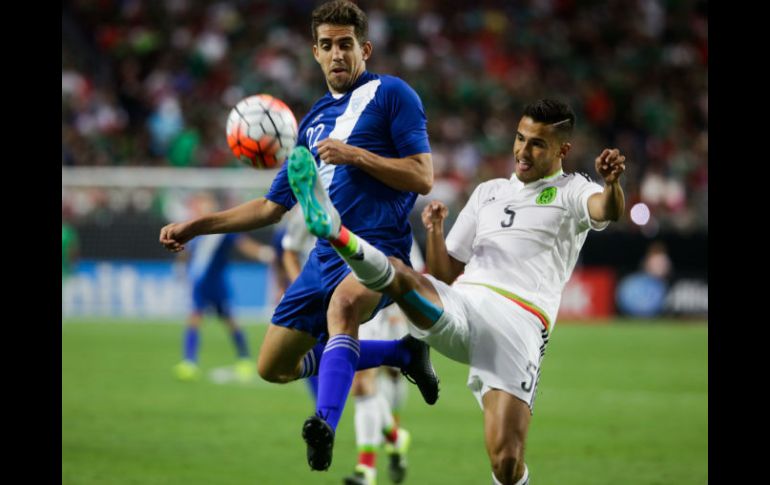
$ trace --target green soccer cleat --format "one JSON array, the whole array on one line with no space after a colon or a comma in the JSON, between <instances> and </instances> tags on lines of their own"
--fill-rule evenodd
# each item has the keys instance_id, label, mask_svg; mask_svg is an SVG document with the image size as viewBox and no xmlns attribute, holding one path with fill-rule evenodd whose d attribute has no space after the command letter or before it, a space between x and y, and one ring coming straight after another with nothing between
<instances>
[{"instance_id":1,"label":"green soccer cleat","mask_svg":"<svg viewBox=\"0 0 770 485\"><path fill-rule=\"evenodd\" d=\"M250 359L243 358L239 360L235 365L235 373L239 381L243 382L247 382L251 381L254 375L254 365Z\"/></svg>"},{"instance_id":2,"label":"green soccer cleat","mask_svg":"<svg viewBox=\"0 0 770 485\"><path fill-rule=\"evenodd\" d=\"M354 473L343 480L344 485L376 485L376 469L362 464L357 464L354 470Z\"/></svg>"},{"instance_id":3,"label":"green soccer cleat","mask_svg":"<svg viewBox=\"0 0 770 485\"><path fill-rule=\"evenodd\" d=\"M200 379L200 370L197 364L195 362L184 360L173 367L174 373L177 378L182 381L194 381Z\"/></svg>"},{"instance_id":4,"label":"green soccer cleat","mask_svg":"<svg viewBox=\"0 0 770 485\"><path fill-rule=\"evenodd\" d=\"M398 437L395 443L385 443L385 450L389 457L388 473L390 480L394 483L399 484L403 482L405 478L407 469L407 455L411 440L411 436L409 432L399 427L398 432Z\"/></svg>"},{"instance_id":5,"label":"green soccer cleat","mask_svg":"<svg viewBox=\"0 0 770 485\"><path fill-rule=\"evenodd\" d=\"M336 237L339 233L340 227L340 219L339 214L332 204L326 191L323 186L315 160L309 150L303 146L296 146L288 159L287 173L290 186L300 205L309 231L317 237L327 239Z\"/></svg>"}]
</instances>

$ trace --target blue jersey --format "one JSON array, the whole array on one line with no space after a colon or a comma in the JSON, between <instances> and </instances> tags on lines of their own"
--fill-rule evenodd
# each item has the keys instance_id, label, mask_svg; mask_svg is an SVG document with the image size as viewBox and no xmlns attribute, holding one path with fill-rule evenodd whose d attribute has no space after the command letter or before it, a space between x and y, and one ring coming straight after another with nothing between
<instances>
[{"instance_id":1,"label":"blue jersey","mask_svg":"<svg viewBox=\"0 0 770 485\"><path fill-rule=\"evenodd\" d=\"M316 158L321 179L345 226L377 247L388 246L401 249L408 254L411 241L411 229L408 218L418 194L394 189L352 165L334 165L321 162L317 157L317 142L327 138L338 139L348 144L359 147L386 158L401 158L430 151L427 133L427 121L421 101L416 92L402 80L396 77L364 72L348 92L340 96L329 92L316 103L300 123L297 144L306 146ZM266 198L290 209L297 202L288 184L285 163L274 181ZM316 247L321 255L334 253L328 241L321 239Z\"/></svg>"},{"instance_id":2,"label":"blue jersey","mask_svg":"<svg viewBox=\"0 0 770 485\"><path fill-rule=\"evenodd\" d=\"M402 80L396 77L364 72L345 95L334 95L329 92L317 101L300 123L297 144L308 147L318 163L321 180L346 227L386 254L395 256L408 263L412 237L408 218L417 197L416 193L393 189L360 169L350 165L327 164L318 159L317 143L326 138L338 139L386 158L401 158L422 153L430 153L427 131L427 121L421 101L416 92ZM349 274L350 269L336 253L327 240L319 239L300 275L285 293L273 316L273 324L306 331L320 339L326 338L326 309L332 293L341 280ZM297 202L289 186L285 163L274 180L266 198L289 209ZM384 296L372 315L392 300Z\"/></svg>"},{"instance_id":3,"label":"blue jersey","mask_svg":"<svg viewBox=\"0 0 770 485\"><path fill-rule=\"evenodd\" d=\"M231 250L238 235L234 234L214 234L199 237L192 240L187 244L187 248L190 253L187 269L187 275L192 287L192 299L195 310L202 311L209 304L213 305L220 314L229 312L228 304L229 290L225 276L225 272L228 264Z\"/></svg>"}]
</instances>

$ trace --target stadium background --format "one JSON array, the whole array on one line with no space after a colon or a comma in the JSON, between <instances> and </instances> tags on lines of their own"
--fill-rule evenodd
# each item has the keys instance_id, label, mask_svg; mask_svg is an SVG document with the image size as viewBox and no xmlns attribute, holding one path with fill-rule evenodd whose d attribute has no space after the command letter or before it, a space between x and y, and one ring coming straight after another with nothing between
<instances>
[{"instance_id":1,"label":"stadium background","mask_svg":"<svg viewBox=\"0 0 770 485\"><path fill-rule=\"evenodd\" d=\"M359 3L369 14L374 53L369 70L402 76L419 92L426 109L437 178L432 194L419 198L413 218L432 197L446 201L455 215L477 183L512 172L511 144L522 105L537 97L559 95L576 109L579 124L565 170L593 173L593 159L603 146L620 147L629 161L624 183L630 215L601 233L590 233L564 298L560 319L547 357L529 454L544 483L558 483L559 470L583 470L585 483L675 483L706 483L707 407L706 354L708 301L708 19L706 3L686 0L585 1L557 0L455 2L395 0ZM211 381L187 388L170 380L188 297L178 267L156 241L160 226L184 217L187 198L201 189L213 191L225 207L264 194L275 173L246 170L229 153L222 133L228 109L246 95L265 91L285 100L299 118L324 91L322 75L310 54L309 16L317 2L284 0L266 2L122 1L65 1L62 10L62 222L76 230L79 253L71 274L62 282L62 479L68 483L336 483L352 467L352 424L342 430L331 474L306 473L297 427L311 407L302 387L217 385ZM411 399L405 418L425 425L423 442L415 444L414 474L426 483L487 483L479 414L469 393L463 390L464 370L441 358L445 408L428 409ZM250 333L255 351L275 299L269 268L239 260L234 269L237 309ZM211 370L233 359L219 328L208 325L204 332L203 365ZM452 456L469 457L468 474L427 472ZM292 456L293 475L263 475L261 469L280 462L275 449ZM211 451L226 447L225 429L244 440L219 455ZM441 424L466 419L469 424L447 435ZM246 407L241 409L211 395L211 387ZM253 232L257 240L270 242L273 227ZM628 434L629 451L616 443L617 434ZM578 409L565 412L562 398ZM420 243L424 238L419 223L414 225Z\"/></svg>"}]
</instances>

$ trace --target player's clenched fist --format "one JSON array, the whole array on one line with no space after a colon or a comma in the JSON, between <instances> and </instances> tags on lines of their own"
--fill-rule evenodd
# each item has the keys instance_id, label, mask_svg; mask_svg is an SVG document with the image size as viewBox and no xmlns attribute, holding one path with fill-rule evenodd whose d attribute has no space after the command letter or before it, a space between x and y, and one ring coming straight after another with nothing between
<instances>
[{"instance_id":1,"label":"player's clenched fist","mask_svg":"<svg viewBox=\"0 0 770 485\"><path fill-rule=\"evenodd\" d=\"M184 250L184 244L192 238L184 233L185 224L175 223L164 226L161 230L159 240L164 247L170 251L177 252Z\"/></svg>"},{"instance_id":2,"label":"player's clenched fist","mask_svg":"<svg viewBox=\"0 0 770 485\"><path fill-rule=\"evenodd\" d=\"M605 148L602 152L595 160L595 167L597 172L604 180L605 184L611 184L616 182L621 174L625 171L625 156L621 155L618 149L609 149Z\"/></svg>"},{"instance_id":3,"label":"player's clenched fist","mask_svg":"<svg viewBox=\"0 0 770 485\"><path fill-rule=\"evenodd\" d=\"M444 203L440 201L431 201L423 210L421 215L422 221L427 231L430 231L434 229L434 224L436 229L441 229L444 220L448 215L448 209Z\"/></svg>"}]
</instances>

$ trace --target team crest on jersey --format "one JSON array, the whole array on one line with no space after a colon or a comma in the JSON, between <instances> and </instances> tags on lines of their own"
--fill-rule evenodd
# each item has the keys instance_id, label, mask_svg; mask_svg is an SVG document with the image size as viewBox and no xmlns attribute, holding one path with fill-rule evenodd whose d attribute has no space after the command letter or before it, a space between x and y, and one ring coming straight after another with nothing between
<instances>
[{"instance_id":1,"label":"team crest on jersey","mask_svg":"<svg viewBox=\"0 0 770 485\"><path fill-rule=\"evenodd\" d=\"M557 191L556 187L551 186L544 189L538 196L536 200L536 204L541 205L546 205L551 203L555 198Z\"/></svg>"}]
</instances>

